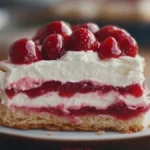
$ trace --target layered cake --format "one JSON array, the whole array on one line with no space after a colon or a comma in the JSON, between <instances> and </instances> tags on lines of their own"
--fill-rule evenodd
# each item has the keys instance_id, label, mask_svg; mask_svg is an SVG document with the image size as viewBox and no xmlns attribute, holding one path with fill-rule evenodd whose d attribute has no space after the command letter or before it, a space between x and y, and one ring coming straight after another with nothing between
<instances>
[{"instance_id":1,"label":"layered cake","mask_svg":"<svg viewBox=\"0 0 150 150\"><path fill-rule=\"evenodd\" d=\"M62 21L50 22L39 30L32 40L24 38L20 39L12 44L9 49L8 60L0 61L0 87L1 91L0 112L0 125L16 128L24 129L41 128L52 130L91 130L95 131L104 130L113 130L121 132L126 132L131 131L136 132L142 130L144 121L145 115L149 108L148 100L146 100L147 92L144 82L143 68L144 66L144 59L138 55L138 45L132 36L126 31L118 27L110 25L99 28L97 24L92 23L80 24L72 26Z\"/></svg>"}]
</instances>

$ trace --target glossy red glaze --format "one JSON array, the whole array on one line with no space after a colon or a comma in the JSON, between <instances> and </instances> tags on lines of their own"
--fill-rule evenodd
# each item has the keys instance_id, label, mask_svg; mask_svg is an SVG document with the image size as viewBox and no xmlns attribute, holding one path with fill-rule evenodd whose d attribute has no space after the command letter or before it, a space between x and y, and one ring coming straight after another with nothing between
<instances>
[{"instance_id":1,"label":"glossy red glaze","mask_svg":"<svg viewBox=\"0 0 150 150\"><path fill-rule=\"evenodd\" d=\"M99 29L98 25L94 23L90 22L87 23L83 24L81 24L73 25L72 28L73 32L74 31L79 28L85 28L89 30L93 33L96 33Z\"/></svg>"},{"instance_id":2,"label":"glossy red glaze","mask_svg":"<svg viewBox=\"0 0 150 150\"><path fill-rule=\"evenodd\" d=\"M125 36L127 37L123 37L120 41L119 45L121 50L122 50L123 54L128 56L135 57L137 55L138 51L138 45L134 39L135 38L133 38L129 36Z\"/></svg>"},{"instance_id":3,"label":"glossy red glaze","mask_svg":"<svg viewBox=\"0 0 150 150\"><path fill-rule=\"evenodd\" d=\"M52 34L64 34L71 35L72 31L68 24L66 22L62 21L54 21L56 22L51 22L47 24L44 28L43 33L41 39L41 43L43 43L44 39L48 36Z\"/></svg>"},{"instance_id":4,"label":"glossy red glaze","mask_svg":"<svg viewBox=\"0 0 150 150\"><path fill-rule=\"evenodd\" d=\"M76 30L72 33L71 38L72 38L71 41L71 49L77 51L82 51L80 50L86 51L91 50L96 51L98 49L99 45L97 44L97 40L95 38L94 34L90 31L84 28L80 28Z\"/></svg>"},{"instance_id":5,"label":"glossy red glaze","mask_svg":"<svg viewBox=\"0 0 150 150\"><path fill-rule=\"evenodd\" d=\"M115 58L119 58L117 57L121 56L122 53L119 47L118 48L118 44L117 42L114 38L110 37L109 37L105 40L103 41L105 42L102 42L98 50L98 54L101 60L102 59Z\"/></svg>"},{"instance_id":6,"label":"glossy red glaze","mask_svg":"<svg viewBox=\"0 0 150 150\"><path fill-rule=\"evenodd\" d=\"M23 38L19 40L18 40L12 44L9 50L9 58L12 63L17 64L29 64L33 62L36 62L41 60L41 54L38 48L36 47L34 42L32 41L27 40L29 39Z\"/></svg>"},{"instance_id":7,"label":"glossy red glaze","mask_svg":"<svg viewBox=\"0 0 150 150\"><path fill-rule=\"evenodd\" d=\"M59 34L53 34L49 36L44 40L44 42L42 47L42 51L41 51L43 59L46 60L54 60L58 59L65 53L64 46L64 42L63 37Z\"/></svg>"}]
</instances>

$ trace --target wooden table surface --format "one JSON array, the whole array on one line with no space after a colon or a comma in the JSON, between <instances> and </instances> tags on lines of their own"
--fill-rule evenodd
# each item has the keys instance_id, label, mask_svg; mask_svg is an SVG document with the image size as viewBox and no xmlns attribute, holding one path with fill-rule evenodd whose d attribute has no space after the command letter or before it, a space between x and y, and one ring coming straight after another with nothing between
<instances>
[{"instance_id":1,"label":"wooden table surface","mask_svg":"<svg viewBox=\"0 0 150 150\"><path fill-rule=\"evenodd\" d=\"M145 59L145 63L146 63L145 67L144 72L146 78L150 78L150 47L149 49L145 49L147 50L143 49L139 51L140 55L144 57Z\"/></svg>"}]
</instances>

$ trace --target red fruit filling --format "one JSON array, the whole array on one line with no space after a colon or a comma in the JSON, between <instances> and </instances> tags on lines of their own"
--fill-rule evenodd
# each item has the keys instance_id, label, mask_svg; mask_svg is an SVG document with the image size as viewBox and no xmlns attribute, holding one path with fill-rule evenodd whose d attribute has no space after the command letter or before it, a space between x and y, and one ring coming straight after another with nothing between
<instances>
[{"instance_id":1,"label":"red fruit filling","mask_svg":"<svg viewBox=\"0 0 150 150\"><path fill-rule=\"evenodd\" d=\"M25 38L23 38L17 41L12 44L9 50L9 58L12 63L17 64L29 64L33 62L37 62L37 61L41 60L41 55L39 49L36 47L34 42L29 40Z\"/></svg>"},{"instance_id":2,"label":"red fruit filling","mask_svg":"<svg viewBox=\"0 0 150 150\"><path fill-rule=\"evenodd\" d=\"M55 60L59 58L65 53L64 46L64 42L63 37L59 34L53 34L49 36L44 40L44 41L41 53L42 53L42 56L44 60Z\"/></svg>"},{"instance_id":3,"label":"red fruit filling","mask_svg":"<svg viewBox=\"0 0 150 150\"><path fill-rule=\"evenodd\" d=\"M49 92L58 92L59 96L64 97L70 97L77 93L86 94L86 93L95 92L100 92L100 94L104 94L113 91L120 93L122 95L130 94L136 97L138 97L142 96L143 92L143 90L141 86L137 84L129 85L131 86L121 87L115 87L108 85L94 85L92 82L88 81L74 82L76 83L69 82L63 83L59 81L46 81L48 82L44 82L41 86L27 90L18 90L14 88L6 88L6 90L5 91L8 97L11 98L19 93L23 93L27 95L28 97L33 98L43 95ZM16 84L17 86L17 83ZM38 86L38 83L37 84Z\"/></svg>"},{"instance_id":4,"label":"red fruit filling","mask_svg":"<svg viewBox=\"0 0 150 150\"><path fill-rule=\"evenodd\" d=\"M121 120L125 120L130 119L139 115L139 114L147 112L149 110L149 106L145 107L140 107L140 106L134 109L131 109L133 108L127 106L124 102L119 102L110 106L106 109L98 109L94 107L87 106L79 108L80 109L73 108L73 107L68 109L67 113L66 114L63 110L63 106L53 107L42 107L38 108L32 107L18 107L14 106L15 108L22 109L27 112L35 112L39 113L43 112L50 113L56 115L58 115L60 117L68 117L72 120L75 120L75 117L79 116L94 115L109 115Z\"/></svg>"}]
</instances>

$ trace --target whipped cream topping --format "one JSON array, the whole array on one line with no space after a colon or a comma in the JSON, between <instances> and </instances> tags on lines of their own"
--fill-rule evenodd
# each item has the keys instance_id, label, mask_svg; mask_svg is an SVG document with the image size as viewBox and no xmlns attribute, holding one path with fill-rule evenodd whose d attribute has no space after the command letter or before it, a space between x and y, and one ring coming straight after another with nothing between
<instances>
[{"instance_id":1,"label":"whipped cream topping","mask_svg":"<svg viewBox=\"0 0 150 150\"><path fill-rule=\"evenodd\" d=\"M27 65L19 65L13 64L8 61L0 61L0 68L6 72L0 72L0 85L2 90L9 86L15 83L23 78L29 78L42 83L42 82L51 80L55 80L63 82L63 83L68 82L77 82L85 80L89 80L97 83L106 84L114 86L119 86L124 87L136 83L142 84L144 82L143 67L144 63L144 59L139 56L137 56L134 58L126 56L119 57L118 59L113 58L105 60L100 60L97 53L92 51L88 51L86 52L82 51L78 52L74 51L69 51L63 56L59 60L54 60L46 61L44 60ZM25 90L25 86L22 86L22 89Z\"/></svg>"},{"instance_id":2,"label":"whipped cream topping","mask_svg":"<svg viewBox=\"0 0 150 150\"><path fill-rule=\"evenodd\" d=\"M146 96L145 92L140 98L136 98L128 94L124 96L112 91L106 94L101 95L97 92L92 92L85 94L81 94L77 93L72 97L68 99L68 98L59 97L58 92L51 92L47 94L34 98L30 99L26 94L20 93L13 97L13 100L9 99L5 93L5 89L11 87L18 89L24 90L36 87L46 81L54 80L64 82L77 82L87 80L93 81L93 83L107 84L113 86L119 86L123 87L137 83L141 85L144 81L143 69L144 63L144 59L139 56L137 56L134 58L126 56L123 56L116 59L115 58L104 60L100 60L96 52L90 51L86 52L82 51L78 52L72 51L68 51L64 56L57 60L44 61L44 60L30 64L26 65L19 65L13 64L8 61L0 61L0 67L3 71L0 72L0 87L4 94L2 96L2 103L9 107L13 106L42 107L53 107L64 104L64 112L70 107L74 107L79 108L82 106L92 106L98 108L104 109L120 100L124 101L128 106L128 107L135 106L134 108L140 106L146 106ZM29 80L33 78L32 82ZM37 81L39 84L35 84Z\"/></svg>"},{"instance_id":3,"label":"whipped cream topping","mask_svg":"<svg viewBox=\"0 0 150 150\"><path fill-rule=\"evenodd\" d=\"M135 109L140 106L146 107L147 103L146 99L144 95L138 98L136 98L133 96L129 95L123 96L116 92L111 91L111 92L108 93L103 95L99 95L99 92L92 92L85 94L76 94L70 98L60 97L57 92L53 92L31 99L26 95L21 93L17 94L13 99L14 100L8 100L8 99L4 94L2 98L3 101L2 102L9 107L13 106L24 107L32 107L36 108L45 107L51 107L64 106L63 111L66 112L68 108L74 108L79 109L85 106L88 106L95 107L98 109L105 109L111 105L120 101L121 101L125 102L130 109Z\"/></svg>"}]
</instances>

